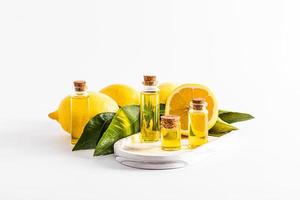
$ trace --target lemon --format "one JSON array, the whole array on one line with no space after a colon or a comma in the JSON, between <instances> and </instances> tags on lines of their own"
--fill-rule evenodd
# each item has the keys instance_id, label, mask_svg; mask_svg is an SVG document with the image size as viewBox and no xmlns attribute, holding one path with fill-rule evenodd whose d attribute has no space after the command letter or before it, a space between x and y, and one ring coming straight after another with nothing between
<instances>
[{"instance_id":1,"label":"lemon","mask_svg":"<svg viewBox=\"0 0 300 200\"><path fill-rule=\"evenodd\" d=\"M120 107L126 106L129 105L139 105L140 97L140 95L138 91L132 87L127 85L121 84L112 84L100 90L100 92L105 94L109 96L115 100Z\"/></svg>"},{"instance_id":2,"label":"lemon","mask_svg":"<svg viewBox=\"0 0 300 200\"><path fill-rule=\"evenodd\" d=\"M166 83L163 83L159 85L160 93L160 102L161 104L165 104L167 100L167 99L173 91L177 86L177 84L169 82L164 82Z\"/></svg>"},{"instance_id":3,"label":"lemon","mask_svg":"<svg viewBox=\"0 0 300 200\"><path fill-rule=\"evenodd\" d=\"M207 103L208 117L208 129L212 128L216 122L218 117L218 106L217 101L214 95L211 90L207 87L203 85L199 84L184 84L175 89L172 93L167 100L165 112L166 115L176 115L180 116L180 120L181 124L182 132L183 135L187 135L188 125L188 112L190 103L192 99L197 98L205 98Z\"/></svg>"},{"instance_id":4,"label":"lemon","mask_svg":"<svg viewBox=\"0 0 300 200\"><path fill-rule=\"evenodd\" d=\"M118 110L118 106L116 102L111 98L108 96L104 94L93 92L89 92L90 104L90 111L89 109L90 115L90 119L96 115L103 112L115 112ZM69 133L71 129L70 124L71 126L70 119L70 96L66 96L61 102L59 106L58 110L57 110L53 112L48 115L51 119L57 120L65 131ZM82 127L75 127L76 130L81 130L84 128Z\"/></svg>"}]
</instances>

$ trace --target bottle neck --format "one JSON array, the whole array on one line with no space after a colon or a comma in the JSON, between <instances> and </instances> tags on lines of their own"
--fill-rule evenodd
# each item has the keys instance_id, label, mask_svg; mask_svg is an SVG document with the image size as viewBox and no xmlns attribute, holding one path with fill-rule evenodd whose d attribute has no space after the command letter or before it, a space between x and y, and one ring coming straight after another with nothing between
<instances>
[{"instance_id":1,"label":"bottle neck","mask_svg":"<svg viewBox=\"0 0 300 200\"><path fill-rule=\"evenodd\" d=\"M159 90L158 86L156 85L148 86L150 85L144 85L143 90L145 92L158 92Z\"/></svg>"},{"instance_id":2,"label":"bottle neck","mask_svg":"<svg viewBox=\"0 0 300 200\"><path fill-rule=\"evenodd\" d=\"M88 96L88 92L85 90L81 91L77 91L75 90L73 95L76 96Z\"/></svg>"}]
</instances>

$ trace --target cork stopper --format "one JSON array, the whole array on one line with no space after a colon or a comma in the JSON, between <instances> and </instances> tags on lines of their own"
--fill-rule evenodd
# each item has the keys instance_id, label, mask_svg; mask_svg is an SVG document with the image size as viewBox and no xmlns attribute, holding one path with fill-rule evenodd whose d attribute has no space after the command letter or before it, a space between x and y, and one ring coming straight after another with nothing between
<instances>
[{"instance_id":1,"label":"cork stopper","mask_svg":"<svg viewBox=\"0 0 300 200\"><path fill-rule=\"evenodd\" d=\"M156 76L152 75L144 75L144 79L143 84L149 86L153 86L157 85Z\"/></svg>"},{"instance_id":2,"label":"cork stopper","mask_svg":"<svg viewBox=\"0 0 300 200\"><path fill-rule=\"evenodd\" d=\"M192 99L191 106L194 110L200 110L204 107L205 107L207 103L206 102L204 98L194 98L196 99Z\"/></svg>"},{"instance_id":3,"label":"cork stopper","mask_svg":"<svg viewBox=\"0 0 300 200\"><path fill-rule=\"evenodd\" d=\"M180 119L180 117L175 115L164 115L166 116L161 116L161 124L163 128L165 128L169 129L176 128L178 123Z\"/></svg>"},{"instance_id":4,"label":"cork stopper","mask_svg":"<svg viewBox=\"0 0 300 200\"><path fill-rule=\"evenodd\" d=\"M77 80L73 82L74 86L76 92L82 92L86 90L87 86L86 85L86 81L82 80Z\"/></svg>"}]
</instances>

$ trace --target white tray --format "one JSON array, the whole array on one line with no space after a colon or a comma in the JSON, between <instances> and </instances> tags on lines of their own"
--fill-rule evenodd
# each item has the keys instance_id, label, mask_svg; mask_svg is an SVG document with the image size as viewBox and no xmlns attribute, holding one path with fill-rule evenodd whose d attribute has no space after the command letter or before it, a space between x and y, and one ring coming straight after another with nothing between
<instances>
[{"instance_id":1,"label":"white tray","mask_svg":"<svg viewBox=\"0 0 300 200\"><path fill-rule=\"evenodd\" d=\"M124 138L118 141L114 145L114 153L117 161L124 165L131 167L145 169L171 169L184 167L188 165L199 161L211 154L213 150L212 145L214 141L218 140L218 137L209 137L209 141L208 143L197 148L192 150L187 148L187 139L182 139L182 149L177 151L166 151L162 150L160 146L160 142L150 143L140 143L139 138L139 133L131 136Z\"/></svg>"}]
</instances>

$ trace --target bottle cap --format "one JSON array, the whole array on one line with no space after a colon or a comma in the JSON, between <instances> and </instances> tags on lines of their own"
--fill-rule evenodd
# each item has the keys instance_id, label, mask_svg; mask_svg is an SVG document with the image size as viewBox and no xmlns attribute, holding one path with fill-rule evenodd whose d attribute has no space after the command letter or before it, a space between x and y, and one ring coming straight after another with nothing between
<instances>
[{"instance_id":1,"label":"bottle cap","mask_svg":"<svg viewBox=\"0 0 300 200\"><path fill-rule=\"evenodd\" d=\"M87 86L86 85L86 81L82 80L77 80L73 82L75 90L75 91L80 92L82 92L86 90Z\"/></svg>"},{"instance_id":2,"label":"bottle cap","mask_svg":"<svg viewBox=\"0 0 300 200\"><path fill-rule=\"evenodd\" d=\"M192 99L192 103L195 104L205 104L205 99L203 98L194 98L196 99Z\"/></svg>"},{"instance_id":3,"label":"bottle cap","mask_svg":"<svg viewBox=\"0 0 300 200\"><path fill-rule=\"evenodd\" d=\"M192 99L191 105L194 110L200 110L207 105L207 104L204 98L194 98L196 99Z\"/></svg>"},{"instance_id":4,"label":"bottle cap","mask_svg":"<svg viewBox=\"0 0 300 200\"><path fill-rule=\"evenodd\" d=\"M143 84L149 86L153 86L157 85L156 76L152 75L144 75L144 80Z\"/></svg>"},{"instance_id":5,"label":"bottle cap","mask_svg":"<svg viewBox=\"0 0 300 200\"><path fill-rule=\"evenodd\" d=\"M167 128L169 129L174 128L176 127L178 122L179 122L180 118L179 116L173 115L163 115L165 116L161 116L161 123L162 127Z\"/></svg>"}]
</instances>

